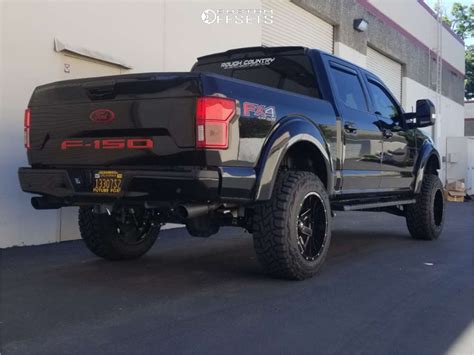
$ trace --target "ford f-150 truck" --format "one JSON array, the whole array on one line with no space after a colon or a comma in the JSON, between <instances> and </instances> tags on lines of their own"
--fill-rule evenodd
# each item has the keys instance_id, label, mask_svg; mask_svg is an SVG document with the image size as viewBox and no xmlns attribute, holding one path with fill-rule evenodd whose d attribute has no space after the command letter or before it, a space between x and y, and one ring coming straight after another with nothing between
<instances>
[{"instance_id":1,"label":"ford f-150 truck","mask_svg":"<svg viewBox=\"0 0 474 355\"><path fill-rule=\"evenodd\" d=\"M40 195L31 199L35 209L55 209L68 206L79 206L79 226L84 243L95 255L112 260L138 258L151 248L162 225L171 222L185 224L191 236L206 237L216 234L221 226L241 226L253 234L255 250L263 269L272 276L293 279L307 279L319 270L327 254L331 237L331 224L335 211L359 210L388 212L406 218L409 233L416 239L437 239L443 227L444 207L442 185L438 177L440 159L431 139L417 128L434 125L435 107L429 100L417 100L416 112L405 113L384 83L373 73L332 55L317 50L300 47L251 47L200 57L189 73L144 73L63 81L36 87L25 113L25 145L30 166L18 169L22 190Z\"/></svg>"}]
</instances>

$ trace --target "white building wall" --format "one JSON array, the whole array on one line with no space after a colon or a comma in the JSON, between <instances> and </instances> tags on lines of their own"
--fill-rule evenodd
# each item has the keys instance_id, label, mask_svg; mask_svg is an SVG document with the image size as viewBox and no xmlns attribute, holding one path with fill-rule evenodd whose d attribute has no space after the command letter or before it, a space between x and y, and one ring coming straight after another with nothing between
<instances>
[{"instance_id":1,"label":"white building wall","mask_svg":"<svg viewBox=\"0 0 474 355\"><path fill-rule=\"evenodd\" d=\"M201 14L204 9L237 8L260 8L260 1L216 1L194 2L188 1L98 2L78 2L14 1L0 1L0 133L0 247L39 244L74 238L78 237L77 224L77 210L73 208L60 211L35 211L29 203L31 196L22 192L19 186L17 175L18 166L27 166L26 154L23 145L23 113L34 87L49 82L82 76L86 73L107 75L113 72L188 71L198 56L237 47L261 45L261 29L259 25L209 25L202 22ZM65 59L64 55L53 51L53 42L55 37L72 45L98 51L119 58L134 67L130 71L75 59ZM71 74L64 73L64 61L71 63Z\"/></svg>"},{"instance_id":2,"label":"white building wall","mask_svg":"<svg viewBox=\"0 0 474 355\"><path fill-rule=\"evenodd\" d=\"M465 118L472 119L474 118L474 101L470 100L472 101L469 101L465 102L464 109L465 107L464 116Z\"/></svg>"},{"instance_id":3,"label":"white building wall","mask_svg":"<svg viewBox=\"0 0 474 355\"><path fill-rule=\"evenodd\" d=\"M432 50L437 49L437 23L435 18L415 0L368 0L371 4ZM447 29L442 28L442 48L443 58L461 73L465 73L464 53L463 46Z\"/></svg>"},{"instance_id":4,"label":"white building wall","mask_svg":"<svg viewBox=\"0 0 474 355\"><path fill-rule=\"evenodd\" d=\"M234 0L212 1L167 0L165 6L165 15L164 22L165 34L164 45L161 49L164 59L164 71L189 71L198 56L220 52L235 48L261 45L261 25L256 23L250 24L238 24L234 23L220 24L203 24L201 17L203 10L208 9L258 9L262 8L260 0L250 0L238 1Z\"/></svg>"},{"instance_id":5,"label":"white building wall","mask_svg":"<svg viewBox=\"0 0 474 355\"><path fill-rule=\"evenodd\" d=\"M438 119L437 124L440 129L440 136L437 148L441 156L446 156L446 147L447 137L463 136L464 128L464 107L461 105L448 98L443 96L441 102L441 106L440 115ZM404 76L402 86L403 84L404 92L402 103L404 109L408 112L414 111L416 108L416 100L422 98L427 98L436 103L436 92L417 82ZM446 177L446 162L442 162L441 165L440 178L444 184ZM422 130L432 137L432 127L423 128Z\"/></svg>"}]
</instances>

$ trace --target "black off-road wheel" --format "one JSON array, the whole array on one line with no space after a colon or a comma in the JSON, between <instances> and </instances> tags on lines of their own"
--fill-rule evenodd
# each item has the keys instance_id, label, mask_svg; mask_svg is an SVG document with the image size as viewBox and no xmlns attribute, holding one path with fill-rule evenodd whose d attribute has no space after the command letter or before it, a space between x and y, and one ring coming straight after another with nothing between
<instances>
[{"instance_id":1,"label":"black off-road wheel","mask_svg":"<svg viewBox=\"0 0 474 355\"><path fill-rule=\"evenodd\" d=\"M160 226L155 226L148 211L144 209L123 209L109 213L96 214L91 207L81 207L79 211L79 224L81 236L89 250L97 256L110 260L121 260L134 259L143 255L152 247L156 240L159 232Z\"/></svg>"},{"instance_id":2,"label":"black off-road wheel","mask_svg":"<svg viewBox=\"0 0 474 355\"><path fill-rule=\"evenodd\" d=\"M325 187L315 174L308 172L299 172L289 171L280 173L273 192L271 200L258 205L254 208L253 225L253 237L255 250L259 261L265 272L274 277L287 279L302 280L313 276L319 271L327 255L331 237L331 216L329 200Z\"/></svg>"},{"instance_id":3,"label":"black off-road wheel","mask_svg":"<svg viewBox=\"0 0 474 355\"><path fill-rule=\"evenodd\" d=\"M443 193L443 186L438 176L429 174L425 176L423 180L420 194L416 197L416 203L411 205L407 205L406 210L406 220L408 229L411 235L414 239L431 240L437 239L440 235L443 229L445 213L445 203Z\"/></svg>"}]
</instances>

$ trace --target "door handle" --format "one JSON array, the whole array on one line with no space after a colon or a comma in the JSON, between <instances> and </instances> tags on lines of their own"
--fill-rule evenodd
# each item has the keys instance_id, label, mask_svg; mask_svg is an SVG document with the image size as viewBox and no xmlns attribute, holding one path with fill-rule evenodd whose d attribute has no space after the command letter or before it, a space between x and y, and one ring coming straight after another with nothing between
<instances>
[{"instance_id":1,"label":"door handle","mask_svg":"<svg viewBox=\"0 0 474 355\"><path fill-rule=\"evenodd\" d=\"M385 139L389 139L389 138L393 137L393 133L392 131L388 129L384 129L383 131L382 129L382 134Z\"/></svg>"},{"instance_id":2,"label":"door handle","mask_svg":"<svg viewBox=\"0 0 474 355\"><path fill-rule=\"evenodd\" d=\"M356 133L357 131L357 126L352 122L346 122L344 125L344 130L348 133Z\"/></svg>"}]
</instances>

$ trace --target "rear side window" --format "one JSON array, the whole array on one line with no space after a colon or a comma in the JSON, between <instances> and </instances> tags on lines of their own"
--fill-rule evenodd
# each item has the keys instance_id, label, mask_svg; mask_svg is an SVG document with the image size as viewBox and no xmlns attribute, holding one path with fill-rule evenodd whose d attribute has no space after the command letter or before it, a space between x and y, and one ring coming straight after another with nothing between
<instances>
[{"instance_id":1,"label":"rear side window","mask_svg":"<svg viewBox=\"0 0 474 355\"><path fill-rule=\"evenodd\" d=\"M316 78L314 74L310 60L306 55L293 55L289 56L270 56L259 58L251 58L223 61L212 63L197 64L192 71L209 72L251 82L284 90L295 93L313 97L320 98L320 93L317 87Z\"/></svg>"},{"instance_id":2,"label":"rear side window","mask_svg":"<svg viewBox=\"0 0 474 355\"><path fill-rule=\"evenodd\" d=\"M363 91L361 82L356 74L349 71L346 71L337 67L331 67L332 76L335 82L338 94L338 99L344 103L347 107L363 111L368 111L366 99Z\"/></svg>"}]
</instances>

